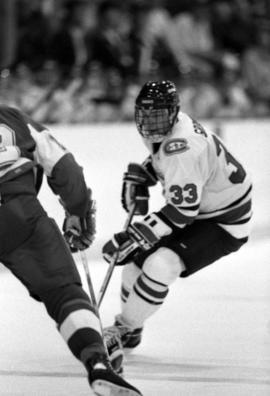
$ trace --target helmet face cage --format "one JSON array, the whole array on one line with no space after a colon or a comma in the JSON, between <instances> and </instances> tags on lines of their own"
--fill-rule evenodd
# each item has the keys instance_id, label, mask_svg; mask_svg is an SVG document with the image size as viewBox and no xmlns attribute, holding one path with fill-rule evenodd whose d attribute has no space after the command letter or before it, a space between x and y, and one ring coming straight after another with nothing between
<instances>
[{"instance_id":1,"label":"helmet face cage","mask_svg":"<svg viewBox=\"0 0 270 396\"><path fill-rule=\"evenodd\" d=\"M173 108L150 109L146 109L143 107L136 106L135 111L135 120L137 128L140 134L151 142L156 143L161 142L169 133L174 125L175 121L178 111Z\"/></svg>"},{"instance_id":2,"label":"helmet face cage","mask_svg":"<svg viewBox=\"0 0 270 396\"><path fill-rule=\"evenodd\" d=\"M157 143L162 141L171 131L177 119L177 115L180 107L179 104L179 97L174 84L169 81L163 81L159 82L149 82L144 85L139 94L136 100L135 113L135 120L138 131L141 135L152 143Z\"/></svg>"}]
</instances>

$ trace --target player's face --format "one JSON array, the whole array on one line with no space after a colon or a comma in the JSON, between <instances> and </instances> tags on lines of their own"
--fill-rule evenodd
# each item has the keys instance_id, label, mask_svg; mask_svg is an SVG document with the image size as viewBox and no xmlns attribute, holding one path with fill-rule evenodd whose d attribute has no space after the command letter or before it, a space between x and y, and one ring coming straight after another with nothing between
<instances>
[{"instance_id":1,"label":"player's face","mask_svg":"<svg viewBox=\"0 0 270 396\"><path fill-rule=\"evenodd\" d=\"M170 131L172 127L172 124L170 119L169 110L165 108L163 109L151 109L137 108L136 111L136 116L135 116L137 127L141 135L152 143L156 143L161 142L164 138Z\"/></svg>"}]
</instances>

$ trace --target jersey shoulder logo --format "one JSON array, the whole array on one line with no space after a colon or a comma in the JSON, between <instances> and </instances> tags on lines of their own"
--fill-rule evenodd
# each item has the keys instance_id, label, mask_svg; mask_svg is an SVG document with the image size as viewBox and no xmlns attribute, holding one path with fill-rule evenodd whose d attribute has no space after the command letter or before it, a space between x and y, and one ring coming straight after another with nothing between
<instances>
[{"instance_id":1,"label":"jersey shoulder logo","mask_svg":"<svg viewBox=\"0 0 270 396\"><path fill-rule=\"evenodd\" d=\"M163 148L166 155L171 155L177 153L181 153L186 151L190 149L189 148L187 140L183 138L174 138L176 139L171 139L167 142L166 143Z\"/></svg>"}]
</instances>

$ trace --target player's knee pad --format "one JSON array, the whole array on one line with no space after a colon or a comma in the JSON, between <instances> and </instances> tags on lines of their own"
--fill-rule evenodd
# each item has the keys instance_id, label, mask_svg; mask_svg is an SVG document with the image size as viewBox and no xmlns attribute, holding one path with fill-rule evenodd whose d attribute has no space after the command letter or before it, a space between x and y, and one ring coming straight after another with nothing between
<instances>
[{"instance_id":1,"label":"player's knee pad","mask_svg":"<svg viewBox=\"0 0 270 396\"><path fill-rule=\"evenodd\" d=\"M44 303L49 314L58 324L62 322L70 313L77 310L86 308L87 309L93 309L88 296L83 289L79 284L72 284L64 286L42 293L41 299Z\"/></svg>"},{"instance_id":2,"label":"player's knee pad","mask_svg":"<svg viewBox=\"0 0 270 396\"><path fill-rule=\"evenodd\" d=\"M144 263L143 268L144 273L152 279L165 285L169 285L174 282L185 268L184 264L177 254L173 251L165 247L162 247L158 249L146 259Z\"/></svg>"},{"instance_id":3,"label":"player's knee pad","mask_svg":"<svg viewBox=\"0 0 270 396\"><path fill-rule=\"evenodd\" d=\"M133 263L127 263L123 268L122 273L121 294L121 302L124 303L126 302L135 282L142 272L143 271L139 268Z\"/></svg>"}]
</instances>

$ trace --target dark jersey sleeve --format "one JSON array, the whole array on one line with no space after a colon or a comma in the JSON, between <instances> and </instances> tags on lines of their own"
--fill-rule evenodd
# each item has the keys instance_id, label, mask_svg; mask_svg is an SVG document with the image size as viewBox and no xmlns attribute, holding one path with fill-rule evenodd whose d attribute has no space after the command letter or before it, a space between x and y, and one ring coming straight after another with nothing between
<instances>
[{"instance_id":1,"label":"dark jersey sleeve","mask_svg":"<svg viewBox=\"0 0 270 396\"><path fill-rule=\"evenodd\" d=\"M78 165L71 153L67 153L57 162L52 171L51 176L47 178L49 185L55 194L60 196L64 203L65 207L69 213L82 217L85 215L87 204L89 197L88 191L84 177L82 168Z\"/></svg>"}]
</instances>

